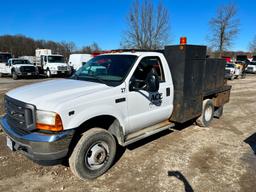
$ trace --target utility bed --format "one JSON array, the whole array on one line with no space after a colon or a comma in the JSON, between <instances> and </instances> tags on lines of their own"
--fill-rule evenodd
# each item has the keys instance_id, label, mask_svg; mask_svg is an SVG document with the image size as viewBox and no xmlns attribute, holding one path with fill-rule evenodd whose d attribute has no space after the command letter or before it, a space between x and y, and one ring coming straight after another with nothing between
<instances>
[{"instance_id":1,"label":"utility bed","mask_svg":"<svg viewBox=\"0 0 256 192\"><path fill-rule=\"evenodd\" d=\"M231 86L226 85L224 77L226 60L222 59L218 59L206 58L206 46L186 45L177 45L173 46L166 46L164 52L166 58L169 65L173 80L174 88L174 110L170 120L177 123L183 123L194 118L196 118L201 115L202 111L202 101L207 98L211 98L214 102L214 106L217 108L228 102L231 88Z\"/></svg>"}]
</instances>

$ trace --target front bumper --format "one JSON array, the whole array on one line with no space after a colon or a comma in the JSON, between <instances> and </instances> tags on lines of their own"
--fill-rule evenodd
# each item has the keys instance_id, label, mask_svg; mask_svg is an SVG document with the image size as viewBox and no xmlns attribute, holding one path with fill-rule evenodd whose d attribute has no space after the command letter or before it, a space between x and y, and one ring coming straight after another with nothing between
<instances>
[{"instance_id":1,"label":"front bumper","mask_svg":"<svg viewBox=\"0 0 256 192\"><path fill-rule=\"evenodd\" d=\"M67 71L55 70L51 70L51 75L59 75L59 76L63 75L67 75L71 74L71 71Z\"/></svg>"},{"instance_id":2,"label":"front bumper","mask_svg":"<svg viewBox=\"0 0 256 192\"><path fill-rule=\"evenodd\" d=\"M36 76L39 74L36 72L18 72L17 74L18 76L27 77Z\"/></svg>"},{"instance_id":3,"label":"front bumper","mask_svg":"<svg viewBox=\"0 0 256 192\"><path fill-rule=\"evenodd\" d=\"M32 160L40 164L56 164L63 160L67 156L70 144L74 134L74 130L68 130L53 134L49 134L36 132L32 132L28 134L23 135L19 134L12 129L9 125L5 116L0 118L0 123L4 131L8 137L12 140L14 149L19 151L26 156Z\"/></svg>"},{"instance_id":4,"label":"front bumper","mask_svg":"<svg viewBox=\"0 0 256 192\"><path fill-rule=\"evenodd\" d=\"M234 75L235 74L226 73L225 76L226 79L229 79L233 77Z\"/></svg>"}]
</instances>

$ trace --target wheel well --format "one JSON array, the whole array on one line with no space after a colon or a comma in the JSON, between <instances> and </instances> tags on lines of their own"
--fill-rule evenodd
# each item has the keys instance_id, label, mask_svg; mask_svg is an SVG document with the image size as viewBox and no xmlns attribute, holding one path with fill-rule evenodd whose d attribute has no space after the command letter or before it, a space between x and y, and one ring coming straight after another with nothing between
<instances>
[{"instance_id":1,"label":"wheel well","mask_svg":"<svg viewBox=\"0 0 256 192\"><path fill-rule=\"evenodd\" d=\"M92 128L97 127L105 129L110 131L115 138L119 144L122 144L124 138L121 129L119 122L115 117L108 115L102 115L90 119L81 124L77 129L76 127L75 133L73 137L69 147L69 151L67 156L68 158L71 154L74 148L84 132Z\"/></svg>"},{"instance_id":2,"label":"wheel well","mask_svg":"<svg viewBox=\"0 0 256 192\"><path fill-rule=\"evenodd\" d=\"M91 128L95 127L99 127L104 129L108 129L110 126L116 119L115 117L108 115L103 115L95 117L94 117L86 121L80 125L78 129L81 129L85 131Z\"/></svg>"}]
</instances>

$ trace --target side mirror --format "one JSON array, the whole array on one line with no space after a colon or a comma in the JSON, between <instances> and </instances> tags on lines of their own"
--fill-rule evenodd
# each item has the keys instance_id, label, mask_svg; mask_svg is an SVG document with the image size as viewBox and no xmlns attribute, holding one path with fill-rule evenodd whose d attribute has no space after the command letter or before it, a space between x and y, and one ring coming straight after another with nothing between
<instances>
[{"instance_id":1,"label":"side mirror","mask_svg":"<svg viewBox=\"0 0 256 192\"><path fill-rule=\"evenodd\" d=\"M147 78L146 80L147 86L147 91L152 92L157 92L159 89L160 84L159 79L159 77L155 74L151 73Z\"/></svg>"}]
</instances>

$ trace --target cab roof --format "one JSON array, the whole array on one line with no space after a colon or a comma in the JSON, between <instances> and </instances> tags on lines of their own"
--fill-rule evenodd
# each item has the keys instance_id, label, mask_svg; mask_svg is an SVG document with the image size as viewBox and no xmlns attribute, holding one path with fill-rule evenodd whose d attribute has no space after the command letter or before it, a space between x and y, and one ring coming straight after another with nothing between
<instances>
[{"instance_id":1,"label":"cab roof","mask_svg":"<svg viewBox=\"0 0 256 192\"><path fill-rule=\"evenodd\" d=\"M152 51L148 52L150 51L139 51L131 52L125 51L127 52L121 52L105 53L101 55L133 55L138 57L144 55L146 56L151 55L162 55L162 53L160 52L156 52Z\"/></svg>"}]
</instances>

